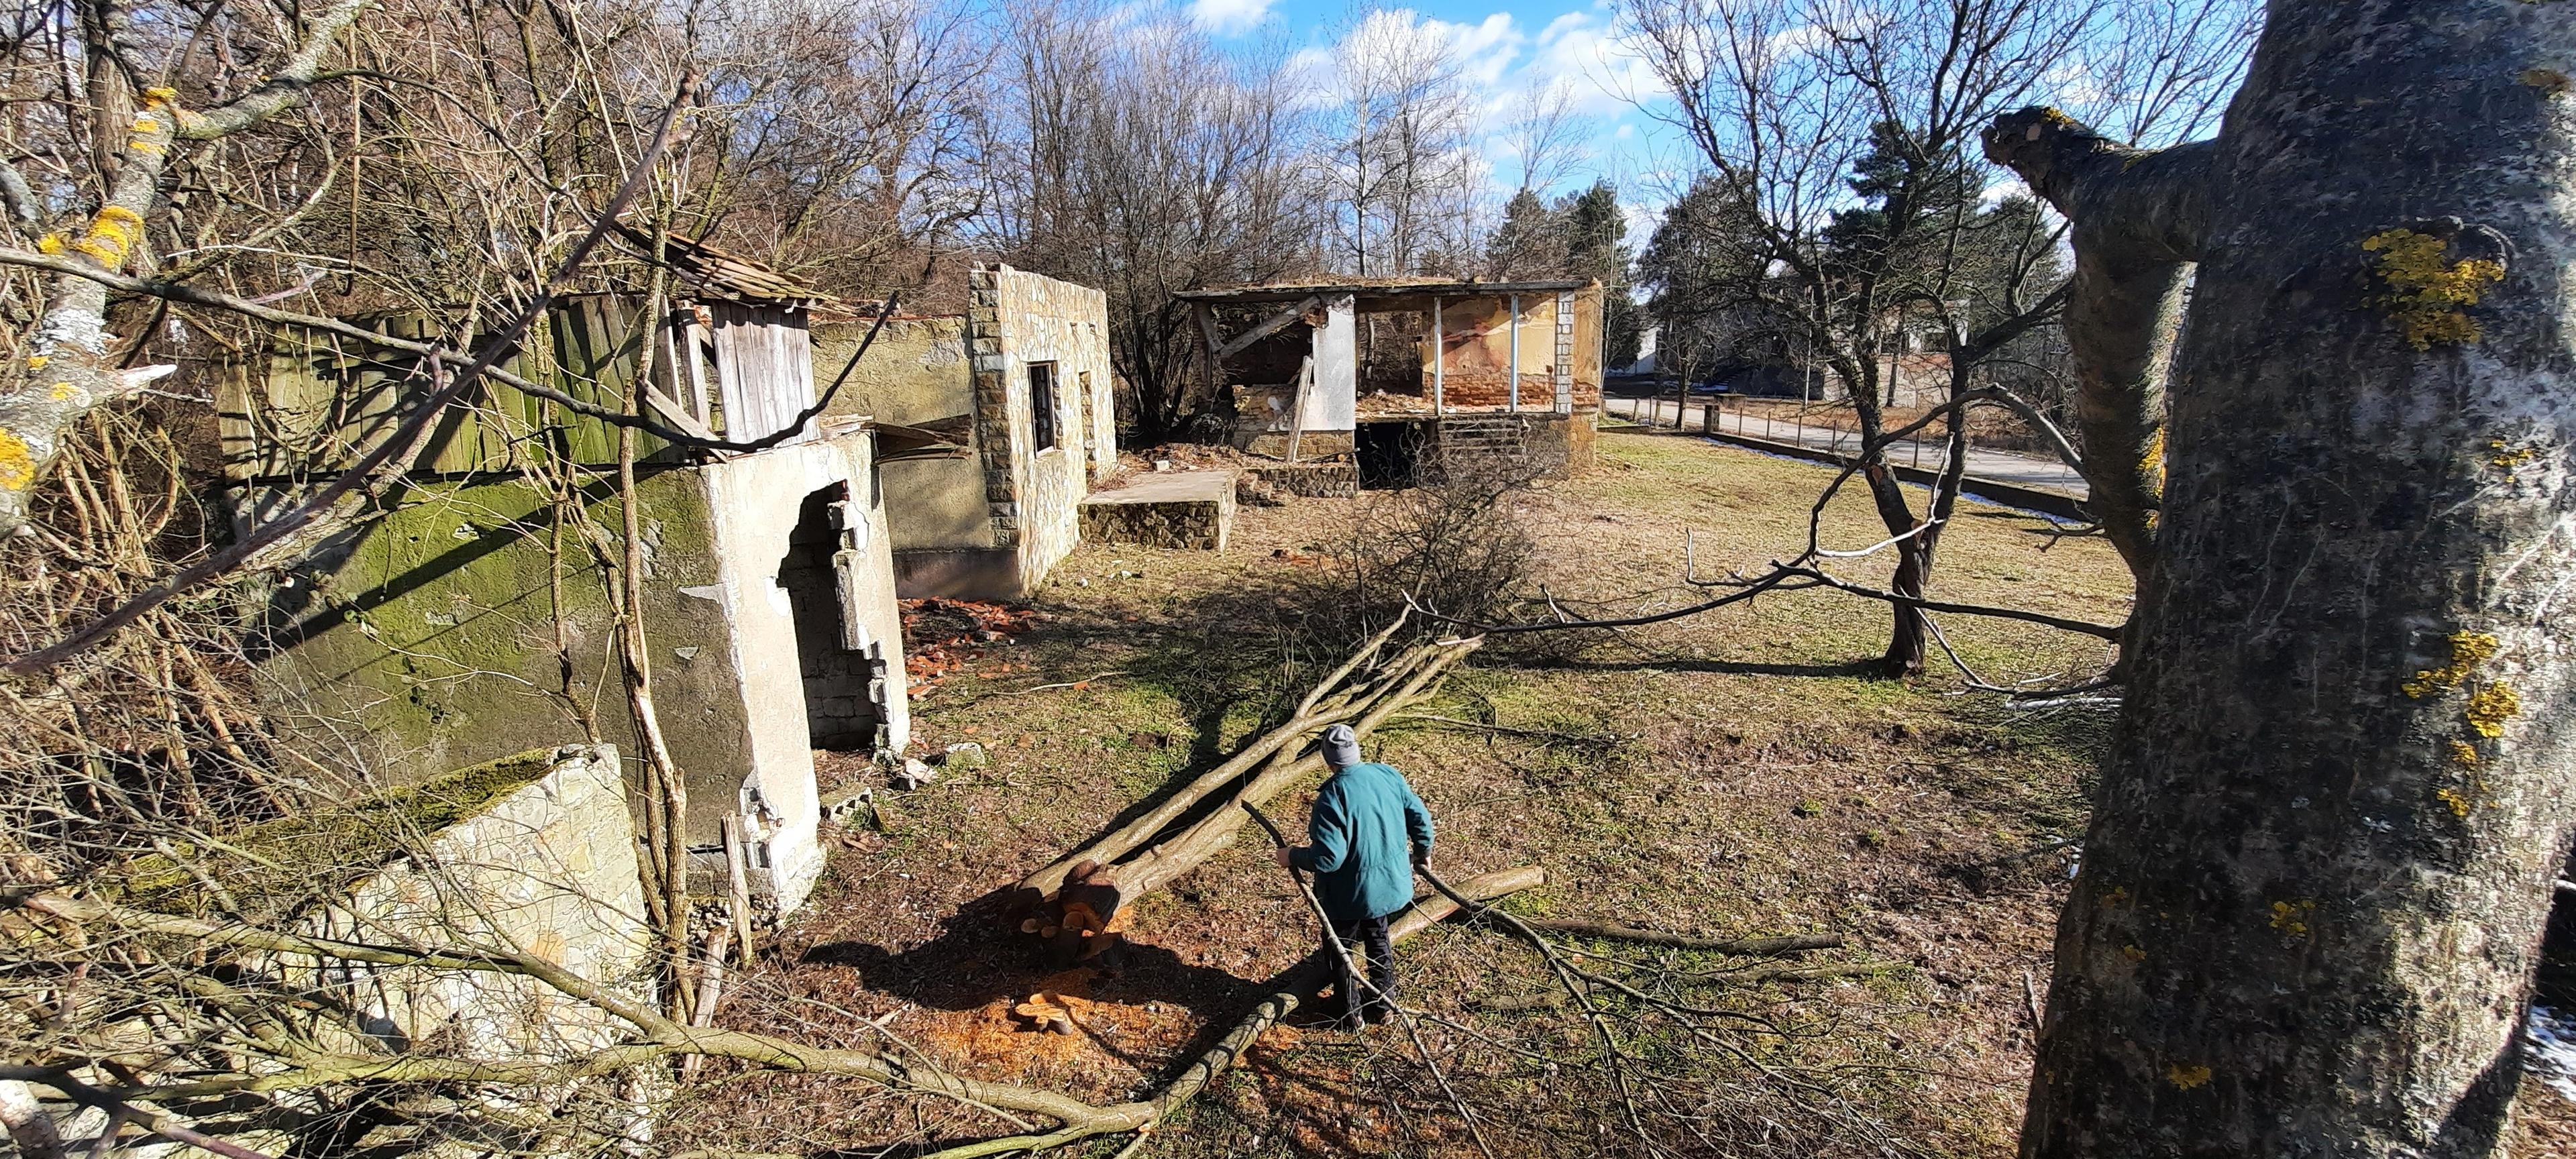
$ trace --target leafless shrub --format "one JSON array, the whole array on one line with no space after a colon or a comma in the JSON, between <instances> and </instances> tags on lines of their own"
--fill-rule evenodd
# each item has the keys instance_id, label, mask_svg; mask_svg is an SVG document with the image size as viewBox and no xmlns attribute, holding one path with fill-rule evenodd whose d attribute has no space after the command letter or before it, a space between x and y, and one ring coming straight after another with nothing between
<instances>
[{"instance_id":1,"label":"leafless shrub","mask_svg":"<svg viewBox=\"0 0 2576 1159\"><path fill-rule=\"evenodd\" d=\"M1340 549L1348 587L1339 609L1354 625L1383 624L1410 603L1468 620L1482 620L1530 592L1538 547L1520 503L1541 476L1541 466L1530 458L1500 457L1450 465L1419 487L1365 494L1355 512L1347 541Z\"/></svg>"}]
</instances>

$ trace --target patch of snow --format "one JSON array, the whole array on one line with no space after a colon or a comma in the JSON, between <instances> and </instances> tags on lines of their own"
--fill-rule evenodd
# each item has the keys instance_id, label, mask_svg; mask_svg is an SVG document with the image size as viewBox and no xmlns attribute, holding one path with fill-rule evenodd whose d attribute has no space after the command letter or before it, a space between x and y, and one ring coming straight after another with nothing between
<instances>
[{"instance_id":1,"label":"patch of snow","mask_svg":"<svg viewBox=\"0 0 2576 1159\"><path fill-rule=\"evenodd\" d=\"M2526 1030L2531 1066L2535 1074L2568 1099L2576 1102L2576 1012L2563 1012L2535 1004L2531 1010Z\"/></svg>"}]
</instances>

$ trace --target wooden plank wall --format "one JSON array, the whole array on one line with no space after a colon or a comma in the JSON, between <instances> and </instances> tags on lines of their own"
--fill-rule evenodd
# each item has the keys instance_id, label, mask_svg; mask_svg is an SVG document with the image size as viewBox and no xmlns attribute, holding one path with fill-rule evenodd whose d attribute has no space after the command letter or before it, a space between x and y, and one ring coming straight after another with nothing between
<instances>
[{"instance_id":1,"label":"wooden plank wall","mask_svg":"<svg viewBox=\"0 0 2576 1159\"><path fill-rule=\"evenodd\" d=\"M810 335L802 311L734 303L710 303L718 383L724 408L726 437L739 441L765 437L789 426L815 399ZM812 428L789 442L800 442L814 437Z\"/></svg>"}]
</instances>

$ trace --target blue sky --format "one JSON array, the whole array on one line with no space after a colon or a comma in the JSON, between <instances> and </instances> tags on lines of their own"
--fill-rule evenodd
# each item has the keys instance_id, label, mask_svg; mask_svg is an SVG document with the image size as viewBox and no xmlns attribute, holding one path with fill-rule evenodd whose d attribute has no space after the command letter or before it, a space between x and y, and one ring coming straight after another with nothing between
<instances>
[{"instance_id":1,"label":"blue sky","mask_svg":"<svg viewBox=\"0 0 2576 1159\"><path fill-rule=\"evenodd\" d=\"M1447 39L1487 110L1480 149L1499 191L1506 193L1520 182L1520 167L1507 138L1508 125L1533 85L1562 84L1585 127L1582 154L1553 188L1556 193L1589 185L1596 176L1606 176L1619 186L1632 220L1631 244L1640 243L1647 210L1663 202L1671 174L1688 169L1673 148L1672 135L1627 99L1651 93L1640 64L1619 54L1612 36L1615 15L1608 0L1421 0L1400 8ZM1324 54L1367 7L1347 0L1187 0L1186 9L1199 26L1238 50Z\"/></svg>"}]
</instances>

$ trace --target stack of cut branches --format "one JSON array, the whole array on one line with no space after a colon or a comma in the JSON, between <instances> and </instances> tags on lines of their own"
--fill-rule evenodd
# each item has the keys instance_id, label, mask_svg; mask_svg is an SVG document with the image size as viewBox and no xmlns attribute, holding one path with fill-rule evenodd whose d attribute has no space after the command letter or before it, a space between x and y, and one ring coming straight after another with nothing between
<instances>
[{"instance_id":1,"label":"stack of cut branches","mask_svg":"<svg viewBox=\"0 0 2576 1159\"><path fill-rule=\"evenodd\" d=\"M1481 639L1426 639L1389 653L1388 647L1408 621L1401 615L1307 692L1285 722L1245 742L1236 752L1135 819L1021 880L1012 912L1022 931L1047 939L1058 956L1069 961L1095 957L1118 942L1119 911L1139 897L1162 888L1229 848L1248 819L1243 806L1265 804L1302 778L1323 769L1321 755L1308 752L1307 739L1333 724L1347 724L1363 737L1397 712L1428 699L1445 674L1480 646Z\"/></svg>"}]
</instances>

